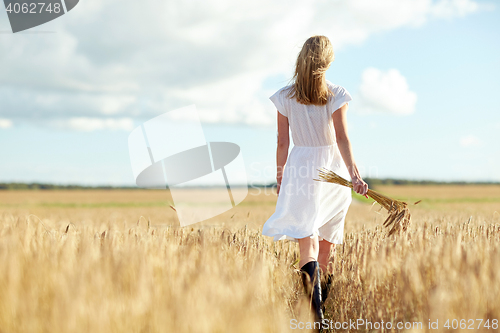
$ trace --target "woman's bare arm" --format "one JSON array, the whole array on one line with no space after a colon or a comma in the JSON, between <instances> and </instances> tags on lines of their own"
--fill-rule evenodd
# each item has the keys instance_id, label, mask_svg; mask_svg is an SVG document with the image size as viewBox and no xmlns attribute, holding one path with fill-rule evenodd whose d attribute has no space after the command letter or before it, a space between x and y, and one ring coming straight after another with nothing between
<instances>
[{"instance_id":1,"label":"woman's bare arm","mask_svg":"<svg viewBox=\"0 0 500 333\"><path fill-rule=\"evenodd\" d=\"M277 192L279 195L279 192L281 185L283 170L287 160L288 155L289 143L289 127L288 118L284 116L278 111L277 123L278 125L278 137L276 158L277 162L277 174L276 178L277 180Z\"/></svg>"},{"instance_id":2,"label":"woman's bare arm","mask_svg":"<svg viewBox=\"0 0 500 333\"><path fill-rule=\"evenodd\" d=\"M353 186L354 191L359 194L363 195L367 197L368 186L362 179L354 159L350 142L347 131L347 121L346 114L348 107L347 103L334 112L332 116L336 135L336 139L340 152L349 172Z\"/></svg>"}]
</instances>

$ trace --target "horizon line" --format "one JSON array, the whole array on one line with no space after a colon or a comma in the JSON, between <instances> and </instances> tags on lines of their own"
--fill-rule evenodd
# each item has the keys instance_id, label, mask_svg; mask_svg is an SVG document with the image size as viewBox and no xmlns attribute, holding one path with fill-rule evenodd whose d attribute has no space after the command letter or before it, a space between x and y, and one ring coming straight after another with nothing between
<instances>
[{"instance_id":1,"label":"horizon line","mask_svg":"<svg viewBox=\"0 0 500 333\"><path fill-rule=\"evenodd\" d=\"M142 188L135 185L128 184L118 185L101 184L97 185L88 185L72 183L62 184L38 182L0 182L0 190L21 190L23 189L30 190L85 189L162 189L169 189L168 186L164 188ZM364 178L369 186L384 185L393 185L397 186L408 185L500 185L500 181L487 180L477 181L453 180L448 181L438 180L431 180L425 179L419 180L399 178ZM276 186L276 182L270 183L234 184L231 188L244 188L245 186L249 188L267 188ZM190 189L195 189L226 188L226 185L203 185L198 185L184 186L181 188Z\"/></svg>"}]
</instances>

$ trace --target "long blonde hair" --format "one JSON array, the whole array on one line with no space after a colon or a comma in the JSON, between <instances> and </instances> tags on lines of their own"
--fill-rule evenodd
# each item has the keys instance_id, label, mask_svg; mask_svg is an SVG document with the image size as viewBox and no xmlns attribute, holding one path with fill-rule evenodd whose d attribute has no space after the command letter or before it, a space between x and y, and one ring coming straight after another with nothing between
<instances>
[{"instance_id":1,"label":"long blonde hair","mask_svg":"<svg viewBox=\"0 0 500 333\"><path fill-rule=\"evenodd\" d=\"M290 88L288 94L289 99L295 97L298 102L302 104L306 104L323 105L327 104L329 96L334 96L333 92L329 89L326 83L325 73L334 59L334 52L330 41L326 36L318 35L314 35L306 40L297 58L295 72L291 80L293 83Z\"/></svg>"}]
</instances>

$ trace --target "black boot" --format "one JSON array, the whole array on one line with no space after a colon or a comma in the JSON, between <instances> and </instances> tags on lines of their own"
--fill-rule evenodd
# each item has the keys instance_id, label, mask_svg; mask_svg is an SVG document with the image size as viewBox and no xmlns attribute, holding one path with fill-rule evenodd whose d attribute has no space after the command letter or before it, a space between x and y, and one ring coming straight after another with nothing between
<instances>
[{"instance_id":1,"label":"black boot","mask_svg":"<svg viewBox=\"0 0 500 333\"><path fill-rule=\"evenodd\" d=\"M325 310L324 305L331 289L332 280L333 276L332 274L327 274L326 276L321 283L322 295L322 305L323 313Z\"/></svg>"},{"instance_id":2,"label":"black boot","mask_svg":"<svg viewBox=\"0 0 500 333\"><path fill-rule=\"evenodd\" d=\"M319 322L321 327L322 320L324 319L322 308L321 286L320 283L320 272L319 263L316 261L312 261L307 263L301 267L302 277L303 284L306 291L306 294L311 301L311 305L315 315L315 322Z\"/></svg>"}]
</instances>

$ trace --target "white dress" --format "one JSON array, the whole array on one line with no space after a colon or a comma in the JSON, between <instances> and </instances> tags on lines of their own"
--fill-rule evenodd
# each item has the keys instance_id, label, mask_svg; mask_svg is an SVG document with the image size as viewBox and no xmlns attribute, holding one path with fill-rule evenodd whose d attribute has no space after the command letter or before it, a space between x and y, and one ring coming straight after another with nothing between
<instances>
[{"instance_id":1,"label":"white dress","mask_svg":"<svg viewBox=\"0 0 500 333\"><path fill-rule=\"evenodd\" d=\"M317 234L320 238L335 244L342 244L345 217L352 200L351 189L337 184L315 181L318 177L318 169L325 167L335 172L350 181L349 173L336 144L332 113L353 99L343 86L335 85L326 79L327 86L334 92L334 97L330 97L327 104L321 106L300 104L296 100L286 97L287 90L290 86L283 87L270 97L279 112L288 118L294 146L290 152L284 169L281 187L278 197L275 213L266 221L261 234L272 237L276 241L286 239L295 241L299 238L311 237Z\"/></svg>"}]
</instances>

